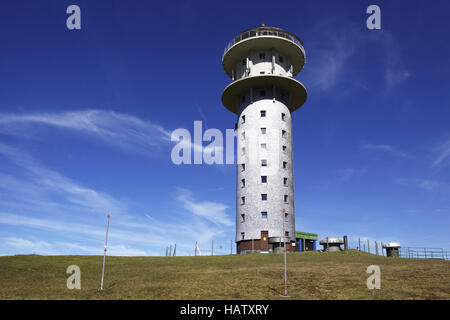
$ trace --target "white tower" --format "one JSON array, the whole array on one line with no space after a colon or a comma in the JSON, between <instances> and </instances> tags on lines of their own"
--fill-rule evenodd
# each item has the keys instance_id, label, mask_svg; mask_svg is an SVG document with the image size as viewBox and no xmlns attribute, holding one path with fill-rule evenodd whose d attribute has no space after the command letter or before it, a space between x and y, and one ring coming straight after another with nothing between
<instances>
[{"instance_id":1,"label":"white tower","mask_svg":"<svg viewBox=\"0 0 450 320\"><path fill-rule=\"evenodd\" d=\"M224 70L232 79L232 83L227 86L222 95L222 102L227 109L238 115L237 130L237 163L236 241L238 253L281 251L284 240L288 251L294 251L295 235L294 193L292 157L292 130L291 113L302 106L306 100L307 93L303 85L292 77L300 72L305 62L305 52L301 40L294 35L279 28L262 25L243 32L231 41L225 49L222 59Z\"/></svg>"}]
</instances>

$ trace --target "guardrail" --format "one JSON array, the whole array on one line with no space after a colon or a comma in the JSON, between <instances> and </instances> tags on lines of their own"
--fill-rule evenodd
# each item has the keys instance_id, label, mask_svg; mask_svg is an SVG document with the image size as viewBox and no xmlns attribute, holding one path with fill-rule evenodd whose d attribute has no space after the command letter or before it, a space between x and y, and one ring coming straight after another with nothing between
<instances>
[{"instance_id":1,"label":"guardrail","mask_svg":"<svg viewBox=\"0 0 450 320\"><path fill-rule=\"evenodd\" d=\"M288 33L267 28L267 29L254 30L241 33L231 41L228 44L225 48L222 57L222 61L226 52L234 45L246 39L256 37L268 36L272 36L283 38L288 40L296 44L302 51L305 55L305 51L302 43L297 39Z\"/></svg>"}]
</instances>

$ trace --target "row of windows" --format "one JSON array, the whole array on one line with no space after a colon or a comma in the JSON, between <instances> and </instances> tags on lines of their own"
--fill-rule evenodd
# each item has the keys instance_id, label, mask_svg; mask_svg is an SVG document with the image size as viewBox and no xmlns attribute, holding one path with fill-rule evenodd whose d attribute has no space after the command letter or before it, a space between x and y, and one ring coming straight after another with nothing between
<instances>
[{"instance_id":1,"label":"row of windows","mask_svg":"<svg viewBox=\"0 0 450 320\"><path fill-rule=\"evenodd\" d=\"M266 90L259 90L259 96L264 97L266 96ZM241 98L241 103L245 103L247 100L245 95L244 94ZM280 96L281 100L285 100L286 97L284 93L283 94L282 92ZM265 74L265 72L263 71L261 71L260 74Z\"/></svg>"},{"instance_id":2,"label":"row of windows","mask_svg":"<svg viewBox=\"0 0 450 320\"><path fill-rule=\"evenodd\" d=\"M261 145L261 149L267 150L265 149L267 149L267 145L266 143L262 143ZM287 148L284 144L282 147L283 154L287 152ZM241 150L241 155L244 156L245 154L245 147L242 147Z\"/></svg>"},{"instance_id":3,"label":"row of windows","mask_svg":"<svg viewBox=\"0 0 450 320\"><path fill-rule=\"evenodd\" d=\"M262 211L261 214L261 219L268 219L268 215L267 211ZM285 222L289 222L289 215L288 213L284 213L284 220ZM241 223L245 222L246 215L245 214L241 214Z\"/></svg>"},{"instance_id":4,"label":"row of windows","mask_svg":"<svg viewBox=\"0 0 450 320\"><path fill-rule=\"evenodd\" d=\"M245 232L241 232L241 240L245 240ZM289 232L287 231L285 231L285 236L288 237L289 237Z\"/></svg>"},{"instance_id":5,"label":"row of windows","mask_svg":"<svg viewBox=\"0 0 450 320\"><path fill-rule=\"evenodd\" d=\"M265 60L266 58L266 54L264 52L260 52L262 53L259 53L259 60ZM280 55L278 55L278 61L281 63L285 62L284 61L284 57ZM242 65L246 66L247 59L243 59L242 61Z\"/></svg>"},{"instance_id":6,"label":"row of windows","mask_svg":"<svg viewBox=\"0 0 450 320\"><path fill-rule=\"evenodd\" d=\"M261 200L263 201L267 201L268 199L268 195L266 194L261 194ZM245 205L245 201L246 197L244 196L242 196L241 199L241 205ZM284 203L288 203L288 195L284 195L283 198L284 199Z\"/></svg>"},{"instance_id":7,"label":"row of windows","mask_svg":"<svg viewBox=\"0 0 450 320\"><path fill-rule=\"evenodd\" d=\"M281 135L283 138L287 138L287 131L283 129L281 131ZM267 132L266 128L260 128L262 136L263 134L264 136ZM245 139L245 131L242 131L242 139Z\"/></svg>"},{"instance_id":8,"label":"row of windows","mask_svg":"<svg viewBox=\"0 0 450 320\"><path fill-rule=\"evenodd\" d=\"M288 186L288 179L287 177L283 177L283 184L284 186ZM267 176L261 176L261 183L267 183ZM246 185L246 179L241 179L241 186L243 189Z\"/></svg>"},{"instance_id":9,"label":"row of windows","mask_svg":"<svg viewBox=\"0 0 450 320\"><path fill-rule=\"evenodd\" d=\"M268 165L267 161L268 160L264 159L262 160L261 161L261 167L267 167ZM282 166L283 169L287 169L287 162L285 161L283 161ZM245 163L241 164L241 172L245 171L245 164L243 164Z\"/></svg>"},{"instance_id":10,"label":"row of windows","mask_svg":"<svg viewBox=\"0 0 450 320\"><path fill-rule=\"evenodd\" d=\"M266 114L266 110L260 110L260 116L261 118L265 118L267 113ZM286 121L286 115L285 113L281 113L281 119L282 121ZM244 124L245 122L245 115L242 115L241 118L241 123Z\"/></svg>"}]
</instances>

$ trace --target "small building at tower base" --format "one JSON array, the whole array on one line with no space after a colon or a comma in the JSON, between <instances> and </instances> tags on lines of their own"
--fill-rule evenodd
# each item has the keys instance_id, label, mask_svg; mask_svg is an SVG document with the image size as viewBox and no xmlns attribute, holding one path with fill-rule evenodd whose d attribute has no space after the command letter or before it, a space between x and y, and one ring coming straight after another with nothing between
<instances>
[{"instance_id":1,"label":"small building at tower base","mask_svg":"<svg viewBox=\"0 0 450 320\"><path fill-rule=\"evenodd\" d=\"M316 248L316 244L318 239L318 235L317 234L299 231L295 231L296 237L296 245L298 249L299 252L312 251L318 250Z\"/></svg>"}]
</instances>

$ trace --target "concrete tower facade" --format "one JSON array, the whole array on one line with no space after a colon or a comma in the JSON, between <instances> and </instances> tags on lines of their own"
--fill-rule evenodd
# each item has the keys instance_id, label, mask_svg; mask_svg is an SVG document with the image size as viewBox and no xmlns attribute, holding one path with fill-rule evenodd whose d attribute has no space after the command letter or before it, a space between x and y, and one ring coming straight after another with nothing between
<instances>
[{"instance_id":1,"label":"concrete tower facade","mask_svg":"<svg viewBox=\"0 0 450 320\"><path fill-rule=\"evenodd\" d=\"M292 146L292 128L291 113L302 106L306 100L307 93L303 85L292 77L300 72L305 62L305 52L301 40L294 35L279 28L262 25L243 32L231 41L225 49L222 59L224 70L232 79L232 83L227 86L222 95L222 101L225 107L238 116L236 125L237 135L237 165L236 240L238 253L257 252L281 252L286 240L287 251L295 251L295 218Z\"/></svg>"}]
</instances>

